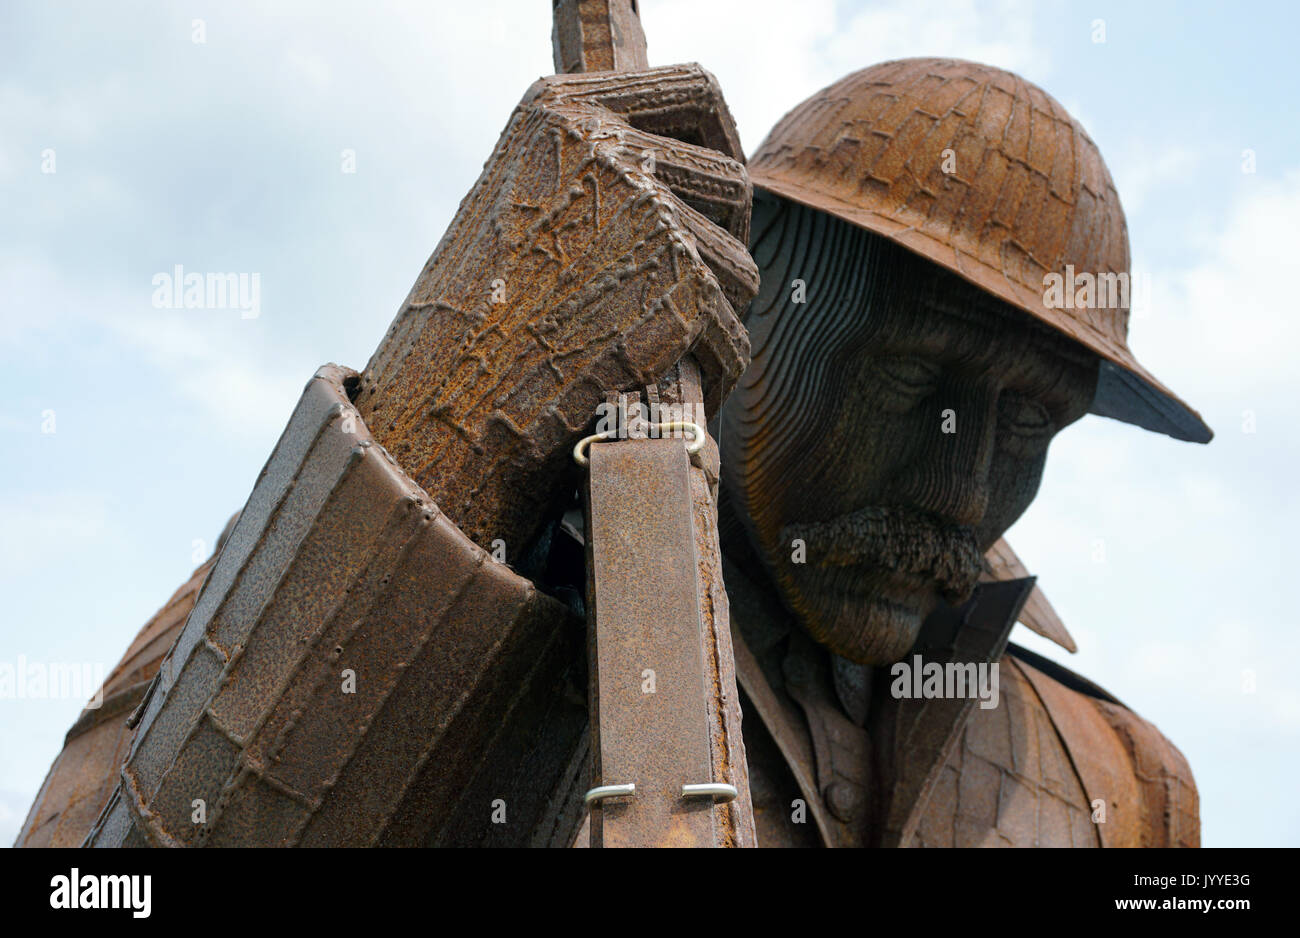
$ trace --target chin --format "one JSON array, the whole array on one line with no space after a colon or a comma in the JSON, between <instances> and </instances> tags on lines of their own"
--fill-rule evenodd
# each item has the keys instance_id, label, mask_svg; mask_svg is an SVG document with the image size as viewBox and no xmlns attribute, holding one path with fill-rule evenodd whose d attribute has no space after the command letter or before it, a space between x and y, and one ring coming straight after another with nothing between
<instances>
[{"instance_id":1,"label":"chin","mask_svg":"<svg viewBox=\"0 0 1300 938\"><path fill-rule=\"evenodd\" d=\"M797 578L798 582L790 584L791 604L805 630L818 642L836 654L860 664L883 667L903 659L915 644L923 622L938 600L929 590L920 595L914 590L900 590L882 586L872 587L862 582L861 572L842 569L818 576L812 569Z\"/></svg>"}]
</instances>

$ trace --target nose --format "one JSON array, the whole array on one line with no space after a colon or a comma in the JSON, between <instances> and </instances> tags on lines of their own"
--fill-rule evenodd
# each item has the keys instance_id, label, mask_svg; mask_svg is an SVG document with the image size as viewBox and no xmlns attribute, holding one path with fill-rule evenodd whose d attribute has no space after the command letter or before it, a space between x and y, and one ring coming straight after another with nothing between
<instances>
[{"instance_id":1,"label":"nose","mask_svg":"<svg viewBox=\"0 0 1300 938\"><path fill-rule=\"evenodd\" d=\"M898 478L903 503L938 515L960 525L974 527L983 520L989 504L990 469L994 450L997 421L997 390L989 382L971 378L950 378L940 386L924 408L921 427L915 436L914 455Z\"/></svg>"}]
</instances>

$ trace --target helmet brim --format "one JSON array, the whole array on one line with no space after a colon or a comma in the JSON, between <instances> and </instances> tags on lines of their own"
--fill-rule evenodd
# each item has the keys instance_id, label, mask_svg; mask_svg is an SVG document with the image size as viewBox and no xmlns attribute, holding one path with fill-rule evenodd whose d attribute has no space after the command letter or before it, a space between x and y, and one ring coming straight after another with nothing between
<instances>
[{"instance_id":1,"label":"helmet brim","mask_svg":"<svg viewBox=\"0 0 1300 938\"><path fill-rule=\"evenodd\" d=\"M1080 319L1044 303L1043 297L984 261L883 214L837 199L832 195L807 188L791 180L776 177L750 167L750 176L755 188L833 216L884 237L941 266L1039 320L1096 354L1101 362L1097 391L1090 412L1189 442L1208 443L1214 434L1199 414L1145 369L1126 347Z\"/></svg>"}]
</instances>

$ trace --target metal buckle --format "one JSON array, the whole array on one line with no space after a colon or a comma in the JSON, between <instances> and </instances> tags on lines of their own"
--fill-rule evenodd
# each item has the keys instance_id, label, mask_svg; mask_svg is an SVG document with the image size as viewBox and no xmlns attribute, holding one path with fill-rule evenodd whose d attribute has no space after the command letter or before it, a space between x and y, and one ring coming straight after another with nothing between
<instances>
[{"instance_id":1,"label":"metal buckle","mask_svg":"<svg viewBox=\"0 0 1300 938\"><path fill-rule=\"evenodd\" d=\"M691 440L687 445L687 453L693 456L702 450L705 440L705 431L697 423L690 421L667 421L655 424L645 424L643 429L674 430L687 430L691 435ZM585 467L590 463L584 451L593 443L620 439L614 429L603 433L594 434L583 438L574 446L573 453L574 460L580 466Z\"/></svg>"}]
</instances>

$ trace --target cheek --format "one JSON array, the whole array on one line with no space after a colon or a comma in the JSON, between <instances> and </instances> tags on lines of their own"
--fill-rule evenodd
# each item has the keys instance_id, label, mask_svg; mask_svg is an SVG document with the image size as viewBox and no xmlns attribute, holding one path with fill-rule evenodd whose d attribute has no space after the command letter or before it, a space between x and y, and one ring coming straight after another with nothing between
<instances>
[{"instance_id":1,"label":"cheek","mask_svg":"<svg viewBox=\"0 0 1300 938\"><path fill-rule=\"evenodd\" d=\"M817 510L815 515L802 514L798 516L825 519L872 504L877 504L898 460L906 457L906 442L921 432L910 416L889 413L867 406L860 400L847 400L843 405L829 432L812 441L796 472L792 474L789 496L796 504Z\"/></svg>"},{"instance_id":2,"label":"cheek","mask_svg":"<svg viewBox=\"0 0 1300 938\"><path fill-rule=\"evenodd\" d=\"M976 531L981 550L988 550L1024 512L1037 494L1046 458L1047 446L1045 441L1036 453L1025 453L1023 447L1019 447L1020 452L1013 454L1001 449L996 452L990 469L988 506L984 519Z\"/></svg>"}]
</instances>

